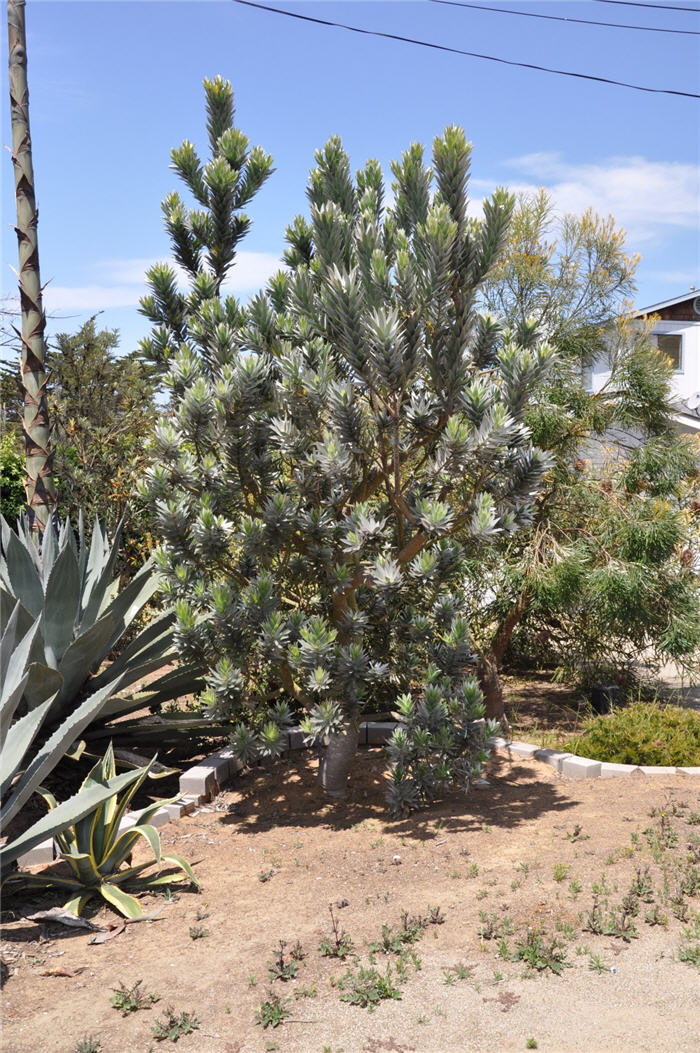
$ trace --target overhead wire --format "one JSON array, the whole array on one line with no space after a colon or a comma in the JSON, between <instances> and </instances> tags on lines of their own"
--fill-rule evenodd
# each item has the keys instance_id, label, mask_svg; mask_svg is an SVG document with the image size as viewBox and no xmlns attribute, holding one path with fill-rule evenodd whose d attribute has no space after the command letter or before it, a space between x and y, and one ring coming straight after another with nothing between
<instances>
[{"instance_id":1,"label":"overhead wire","mask_svg":"<svg viewBox=\"0 0 700 1053\"><path fill-rule=\"evenodd\" d=\"M250 7L309 23L341 29L358 34L402 42L434 50L483 60L509 66L522 68L615 86L648 93L696 99L700 99L700 94L673 89L651 87L590 74L568 71L533 63L523 62L439 44L388 32L370 29L281 9L252 0L231 0L240 5Z\"/></svg>"},{"instance_id":2,"label":"overhead wire","mask_svg":"<svg viewBox=\"0 0 700 1053\"><path fill-rule=\"evenodd\" d=\"M700 8L695 7L675 6L664 3L642 2L642 0L592 0L592 2L607 3L627 7L634 7L651 8L659 10L667 10L685 12L689 13L700 14Z\"/></svg>"},{"instance_id":3,"label":"overhead wire","mask_svg":"<svg viewBox=\"0 0 700 1053\"><path fill-rule=\"evenodd\" d=\"M459 8L472 9L496 13L532 18L610 28L679 35L693 35L700 36L700 30L693 30L659 27L644 26L633 24L623 24L576 18L560 15L554 15L489 6L478 3L472 3L467 0L428 0L428 2Z\"/></svg>"}]
</instances>

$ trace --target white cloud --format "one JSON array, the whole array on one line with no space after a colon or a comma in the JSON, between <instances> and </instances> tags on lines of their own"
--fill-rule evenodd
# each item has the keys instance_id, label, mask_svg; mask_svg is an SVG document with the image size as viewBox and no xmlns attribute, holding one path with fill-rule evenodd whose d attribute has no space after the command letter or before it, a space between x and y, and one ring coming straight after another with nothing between
<instances>
[{"instance_id":1,"label":"white cloud","mask_svg":"<svg viewBox=\"0 0 700 1053\"><path fill-rule=\"evenodd\" d=\"M49 283L45 287L44 298L47 311L66 310L88 311L111 308L137 306L140 298L147 292L145 273L158 260L151 258L128 258L97 261L92 271L100 281L78 286L60 286ZM235 263L223 287L224 291L235 295L258 291L281 266L280 258L274 253L241 251L237 253ZM186 278L180 268L170 261L184 286Z\"/></svg>"},{"instance_id":2,"label":"white cloud","mask_svg":"<svg viewBox=\"0 0 700 1053\"><path fill-rule=\"evenodd\" d=\"M618 224L626 228L631 243L652 238L665 227L696 228L700 202L700 165L680 162L651 161L641 156L613 157L601 162L577 165L568 163L557 153L537 153L510 159L506 165L534 180L510 189L533 190L538 186L550 188L559 211L580 213L589 207L604 215L612 214Z\"/></svg>"}]
</instances>

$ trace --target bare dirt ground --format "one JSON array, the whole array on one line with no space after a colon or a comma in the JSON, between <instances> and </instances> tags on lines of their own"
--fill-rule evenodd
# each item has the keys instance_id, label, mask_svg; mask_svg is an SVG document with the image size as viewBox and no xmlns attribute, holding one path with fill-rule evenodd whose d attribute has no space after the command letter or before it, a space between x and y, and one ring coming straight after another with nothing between
<instances>
[{"instance_id":1,"label":"bare dirt ground","mask_svg":"<svg viewBox=\"0 0 700 1053\"><path fill-rule=\"evenodd\" d=\"M687 933L700 909L700 783L690 777L636 776L615 780L567 781L543 765L498 756L490 765L489 787L451 798L405 821L388 822L383 803L383 759L377 750L361 754L347 802L327 804L315 789L315 760L304 754L270 772L259 770L242 778L205 810L162 828L163 847L195 861L202 892L181 891L171 903L149 895L143 909L164 908L156 921L131 925L103 946L89 945L90 933L26 921L25 914L60 902L60 897L3 902L2 953L10 973L3 991L3 1053L72 1053L85 1033L100 1039L102 1053L142 1053L175 1047L156 1041L151 1029L167 1006L196 1015L200 1028L180 1038L176 1048L184 1053L255 1053L277 1049L294 1053L446 1053L538 1049L552 1051L700 1051L700 968L681 959L683 948L700 947ZM404 948L404 979L397 979L397 953L373 952L376 969L391 968L401 999L382 1001L373 1012L340 1000L345 969L371 965L369 943L381 941L383 924L400 928L402 911L424 916L438 904L445 919ZM511 959L527 940L528 926L563 958L561 976ZM114 987L139 981L161 1000L151 1008L122 1017L109 1003ZM329 903L354 944L358 961L321 957L318 943L331 936ZM306 955L290 982L267 977L280 941L300 942ZM273 991L292 1014L277 1028L262 1029L255 1016ZM596 897L605 925L618 935L585 932ZM106 907L92 918L103 926L115 918ZM635 879L638 891L622 905ZM207 933L193 940L191 926Z\"/></svg>"}]
</instances>

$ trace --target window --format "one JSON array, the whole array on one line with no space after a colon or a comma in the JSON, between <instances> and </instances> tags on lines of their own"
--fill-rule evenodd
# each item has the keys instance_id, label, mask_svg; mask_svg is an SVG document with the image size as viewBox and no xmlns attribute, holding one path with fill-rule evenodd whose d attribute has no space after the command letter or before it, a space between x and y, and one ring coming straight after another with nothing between
<instances>
[{"instance_id":1,"label":"window","mask_svg":"<svg viewBox=\"0 0 700 1053\"><path fill-rule=\"evenodd\" d=\"M670 359L676 372L683 372L682 347L682 335L678 334L660 334L655 334L657 345L659 350Z\"/></svg>"}]
</instances>

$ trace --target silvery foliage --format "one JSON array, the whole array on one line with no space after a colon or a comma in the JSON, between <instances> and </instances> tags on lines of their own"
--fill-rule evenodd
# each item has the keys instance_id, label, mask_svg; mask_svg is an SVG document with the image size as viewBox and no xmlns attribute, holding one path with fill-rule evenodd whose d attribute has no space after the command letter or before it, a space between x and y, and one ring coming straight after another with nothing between
<instances>
[{"instance_id":1,"label":"silvery foliage","mask_svg":"<svg viewBox=\"0 0 700 1053\"><path fill-rule=\"evenodd\" d=\"M244 310L230 296L199 294L213 283L199 244L215 226L194 209L187 229L195 247L178 261L189 273L191 292L150 305L159 352L169 365L171 411L156 430L157 457L146 485L163 540L158 558L178 612L178 650L187 658L205 659L209 670L206 702L212 712L238 722L232 742L245 762L281 753L292 718L315 740L337 733L365 708L394 708L401 694L416 696L415 713L405 700L404 729L393 738L391 805L397 813L415 807L455 777L465 783L484 754L484 734L469 729L482 713L468 670L472 659L460 586L465 556L528 523L546 464L522 421L529 389L544 375L553 355L548 347L519 348L493 317L480 317L474 306L479 289L503 247L514 199L501 189L484 202L482 221L466 216L470 149L460 128L450 126L434 144L432 168L415 144L393 166L392 203L387 206L380 165L372 160L353 178L339 138L318 151L308 187L310 218L297 217L287 231L286 266ZM421 715L430 698L432 724L424 730ZM276 717L271 701L286 704ZM407 753L401 735L415 740Z\"/></svg>"}]
</instances>

